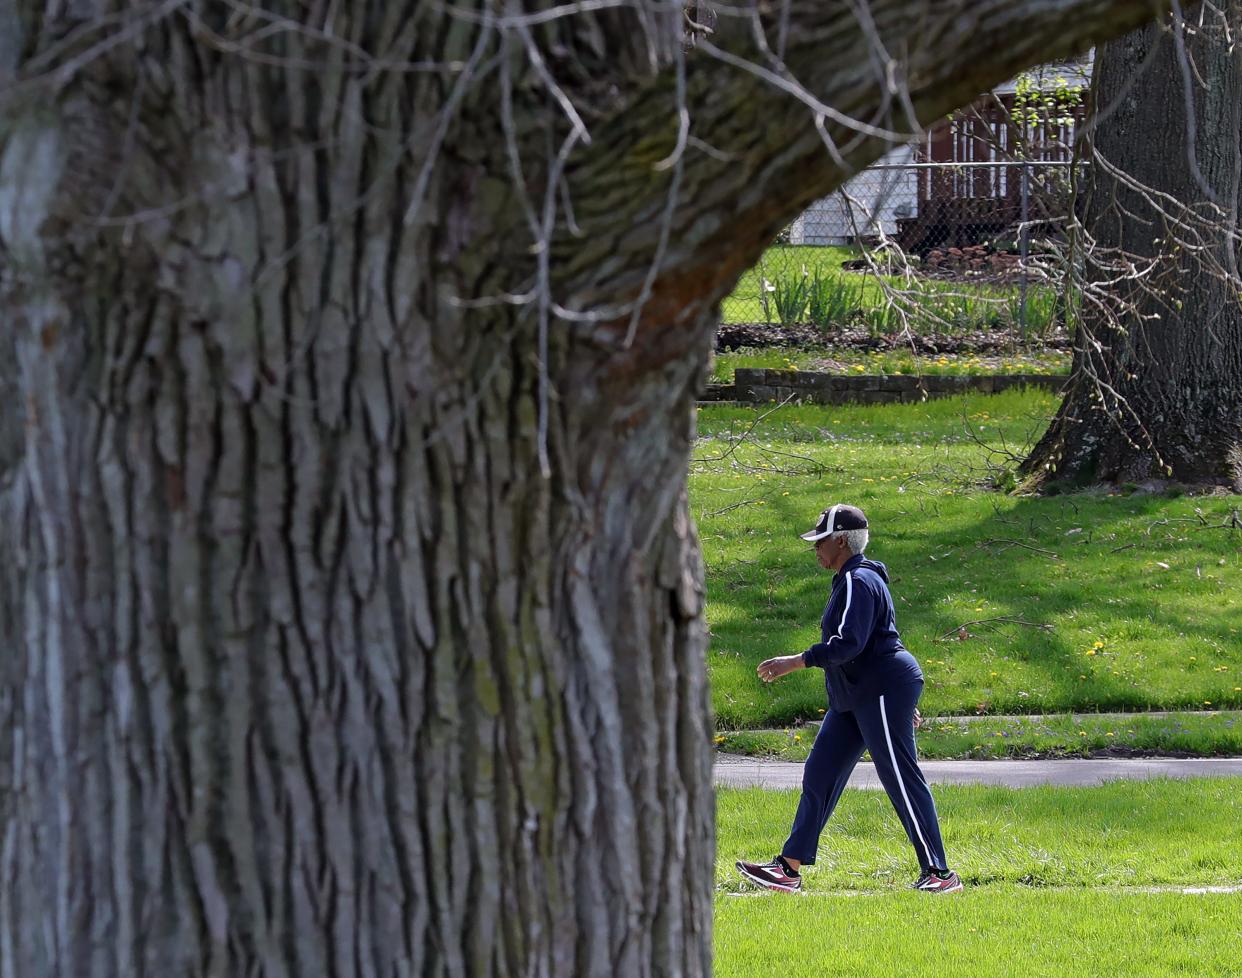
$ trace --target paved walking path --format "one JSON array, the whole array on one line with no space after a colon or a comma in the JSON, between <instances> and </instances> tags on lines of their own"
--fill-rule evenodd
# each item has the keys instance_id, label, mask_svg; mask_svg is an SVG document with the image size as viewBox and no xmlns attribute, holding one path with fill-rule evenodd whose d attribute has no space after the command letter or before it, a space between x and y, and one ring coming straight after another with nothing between
<instances>
[{"instance_id":1,"label":"paved walking path","mask_svg":"<svg viewBox=\"0 0 1242 978\"><path fill-rule=\"evenodd\" d=\"M1242 776L1242 758L1137 758L1131 759L1001 760L961 761L922 760L919 764L929 782L935 784L981 784L1017 787L1045 785L1092 786L1112 780L1143 780L1162 777L1173 778ZM714 770L716 784L734 787L799 788L803 764L717 753ZM881 785L870 762L860 762L851 776L849 787L879 789Z\"/></svg>"}]
</instances>

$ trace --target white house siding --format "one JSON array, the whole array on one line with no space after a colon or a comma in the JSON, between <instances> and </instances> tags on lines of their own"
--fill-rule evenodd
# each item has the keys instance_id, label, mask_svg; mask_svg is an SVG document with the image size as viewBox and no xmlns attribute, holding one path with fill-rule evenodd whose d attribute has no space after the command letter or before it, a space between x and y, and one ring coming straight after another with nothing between
<instances>
[{"instance_id":1,"label":"white house siding","mask_svg":"<svg viewBox=\"0 0 1242 978\"><path fill-rule=\"evenodd\" d=\"M914 146L897 147L881 159L878 165L863 171L847 182L841 190L814 203L795 220L790 230L790 243L800 245L840 245L853 243L860 237L873 239L881 235L893 237L897 231L897 218L912 217L917 213L918 190L915 169L884 170L880 167L912 163L914 158Z\"/></svg>"}]
</instances>

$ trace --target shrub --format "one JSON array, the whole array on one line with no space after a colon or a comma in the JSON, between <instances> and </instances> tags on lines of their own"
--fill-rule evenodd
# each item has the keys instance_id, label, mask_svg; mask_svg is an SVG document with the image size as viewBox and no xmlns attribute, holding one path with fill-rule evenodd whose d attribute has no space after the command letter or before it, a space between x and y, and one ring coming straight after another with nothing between
<instances>
[{"instance_id":1,"label":"shrub","mask_svg":"<svg viewBox=\"0 0 1242 978\"><path fill-rule=\"evenodd\" d=\"M1026 299L1025 318L1023 315L1021 293L1017 290L1008 298L1006 313L1008 320L1013 328L1021 329L1024 335L1036 335L1046 338L1056 327L1058 322L1060 299L1053 290L1046 288L1028 288Z\"/></svg>"},{"instance_id":2,"label":"shrub","mask_svg":"<svg viewBox=\"0 0 1242 978\"><path fill-rule=\"evenodd\" d=\"M807 305L810 286L805 266L800 276L784 275L777 277L773 284L772 300L781 325L788 326L801 322Z\"/></svg>"},{"instance_id":3,"label":"shrub","mask_svg":"<svg viewBox=\"0 0 1242 978\"><path fill-rule=\"evenodd\" d=\"M811 323L822 330L834 325L844 325L861 303L864 289L861 284L853 284L840 276L821 276L818 269L808 286L807 309Z\"/></svg>"},{"instance_id":4,"label":"shrub","mask_svg":"<svg viewBox=\"0 0 1242 978\"><path fill-rule=\"evenodd\" d=\"M901 325L901 317L889 303L867 309L864 313L864 320L871 336L886 335L900 331Z\"/></svg>"}]
</instances>

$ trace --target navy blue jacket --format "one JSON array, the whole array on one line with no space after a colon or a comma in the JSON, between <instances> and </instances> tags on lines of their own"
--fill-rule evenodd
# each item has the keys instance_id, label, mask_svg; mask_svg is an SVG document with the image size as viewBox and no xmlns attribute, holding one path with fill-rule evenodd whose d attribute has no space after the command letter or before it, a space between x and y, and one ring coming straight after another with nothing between
<instances>
[{"instance_id":1,"label":"navy blue jacket","mask_svg":"<svg viewBox=\"0 0 1242 978\"><path fill-rule=\"evenodd\" d=\"M885 565L859 554L851 556L833 578L831 593L821 621L822 640L803 653L804 665L824 668L830 706L837 711L851 711L860 700L904 685L922 683L923 675L917 661L903 646L896 628L894 604L887 586L888 577Z\"/></svg>"}]
</instances>

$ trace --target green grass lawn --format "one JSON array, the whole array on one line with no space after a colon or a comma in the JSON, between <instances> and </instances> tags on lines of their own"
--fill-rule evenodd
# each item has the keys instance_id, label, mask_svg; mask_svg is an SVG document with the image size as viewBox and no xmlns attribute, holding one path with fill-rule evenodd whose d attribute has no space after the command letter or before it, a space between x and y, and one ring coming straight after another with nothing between
<instances>
[{"instance_id":1,"label":"green grass lawn","mask_svg":"<svg viewBox=\"0 0 1242 978\"><path fill-rule=\"evenodd\" d=\"M714 974L719 978L783 975L792 978L924 978L947 975L980 978L1223 978L1242 974L1237 948L1242 945L1242 894L1142 894L1089 891L1053 891L996 887L984 892L935 899L914 893L872 898L799 896L723 897L716 901Z\"/></svg>"},{"instance_id":2,"label":"green grass lawn","mask_svg":"<svg viewBox=\"0 0 1242 978\"><path fill-rule=\"evenodd\" d=\"M1025 717L927 717L918 734L919 755L932 759L1052 758L1147 752L1165 755L1242 756L1242 710L1205 713L1071 715L1065 714ZM794 761L805 761L818 729L812 724L777 730L742 730L725 732L717 736L717 747L722 751Z\"/></svg>"},{"instance_id":3,"label":"green grass lawn","mask_svg":"<svg viewBox=\"0 0 1242 978\"><path fill-rule=\"evenodd\" d=\"M1051 787L1013 788L967 785L933 786L947 854L964 882L973 887L1012 883L1035 887L1084 887L1217 886L1242 884L1242 778L1119 781L1092 788ZM883 791L846 790L820 841L818 862L806 872L806 893L900 891L919 871L914 853ZM739 878L732 863L738 858L770 858L786 838L799 792L722 788L717 791L718 855L715 882L719 893L749 892L753 887Z\"/></svg>"},{"instance_id":4,"label":"green grass lawn","mask_svg":"<svg viewBox=\"0 0 1242 978\"><path fill-rule=\"evenodd\" d=\"M705 406L700 411L690 490L707 568L710 675L718 724L722 730L781 726L817 717L825 704L821 672L807 669L766 687L755 678L755 666L766 657L801 651L818 638L818 622L831 580L797 536L833 501L846 500L865 507L874 528L869 555L889 564L901 634L928 674L922 709L930 715L1165 709L1213 710L1242 707L1242 531L1217 526L1242 504L1242 498L1083 494L1038 498L1007 496L980 488L989 475L986 447L1018 451L1042 430L1057 405L1052 394L1023 391L938 400L908 405L764 408Z\"/></svg>"},{"instance_id":5,"label":"green grass lawn","mask_svg":"<svg viewBox=\"0 0 1242 978\"><path fill-rule=\"evenodd\" d=\"M732 384L736 368L792 369L836 373L841 372L873 375L966 375L1067 374L1070 366L1070 353L1060 351L1020 352L1003 355L928 355L915 357L909 350L877 351L861 351L830 348L773 348L769 347L716 353L713 362L711 381Z\"/></svg>"},{"instance_id":6,"label":"green grass lawn","mask_svg":"<svg viewBox=\"0 0 1242 978\"><path fill-rule=\"evenodd\" d=\"M1242 895L1143 891L1242 884L1242 778L1186 781L1117 782L1094 788L1002 788L940 785L935 792L950 859L968 886L964 895L937 899L905 890L918 868L888 799L880 792L847 790L822 837L817 866L807 869L802 896L760 892L739 879L732 865L735 858L769 858L783 840L797 800L796 792L726 789L718 791L718 857L716 869L715 972L718 976L751 976L775 971L795 975L905 976L943 974L994 976L1113 976L1226 975L1242 973L1236 950L1242 941Z\"/></svg>"}]
</instances>

